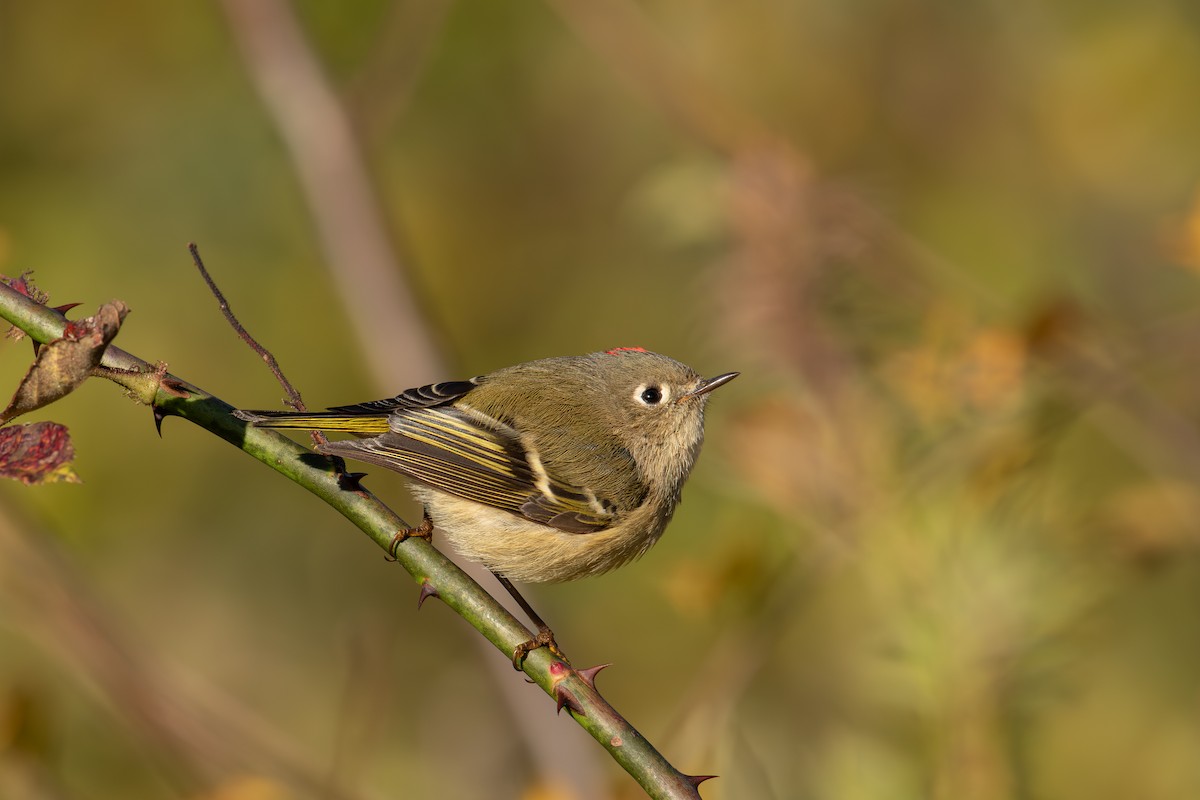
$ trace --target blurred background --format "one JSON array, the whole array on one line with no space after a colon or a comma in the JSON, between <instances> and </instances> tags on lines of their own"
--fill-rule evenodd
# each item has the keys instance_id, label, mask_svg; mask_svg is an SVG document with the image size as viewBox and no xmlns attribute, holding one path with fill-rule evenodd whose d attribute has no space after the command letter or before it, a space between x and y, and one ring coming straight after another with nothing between
<instances>
[{"instance_id":1,"label":"blurred background","mask_svg":"<svg viewBox=\"0 0 1200 800\"><path fill-rule=\"evenodd\" d=\"M282 391L223 321L184 249L194 240L242 321L278 358L311 407L353 402L538 357L635 344L668 353L706 373L743 372L710 406L707 446L668 534L643 560L612 575L528 592L576 664L615 662L599 679L601 692L684 772L721 775L702 789L705 798L1177 799L1200 797L1200 384L1193 355L1200 350L1200 7L1190 0L943 3L932 0L650 0L452 1L0 3L0 273L33 273L54 304L80 301L79 316L116 297L133 308L116 343L240 407L279 407ZM0 796L20 798L635 798L641 789L458 618L434 601L415 613L416 587L365 537L321 503L212 436L174 418L156 436L149 411L97 380L37 415L71 427L82 485L0 486ZM29 344L7 342L0 357L1 385L14 387L30 361ZM373 471L367 485L415 520L402 480Z\"/></svg>"}]
</instances>

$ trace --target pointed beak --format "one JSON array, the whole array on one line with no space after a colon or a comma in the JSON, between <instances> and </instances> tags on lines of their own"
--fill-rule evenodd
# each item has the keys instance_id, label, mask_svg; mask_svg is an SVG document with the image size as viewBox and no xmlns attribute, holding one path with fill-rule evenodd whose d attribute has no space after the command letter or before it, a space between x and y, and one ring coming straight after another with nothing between
<instances>
[{"instance_id":1,"label":"pointed beak","mask_svg":"<svg viewBox=\"0 0 1200 800\"><path fill-rule=\"evenodd\" d=\"M680 399L695 397L704 395L725 384L737 377L741 373L735 372L727 373L711 378L702 380L696 388L689 392L683 395Z\"/></svg>"}]
</instances>

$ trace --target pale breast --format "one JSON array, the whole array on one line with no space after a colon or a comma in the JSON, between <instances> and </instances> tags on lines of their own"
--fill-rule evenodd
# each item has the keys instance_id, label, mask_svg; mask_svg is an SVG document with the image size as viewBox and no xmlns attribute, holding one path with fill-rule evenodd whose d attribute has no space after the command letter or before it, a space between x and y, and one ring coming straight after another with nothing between
<instances>
[{"instance_id":1,"label":"pale breast","mask_svg":"<svg viewBox=\"0 0 1200 800\"><path fill-rule=\"evenodd\" d=\"M531 583L567 581L605 572L637 558L658 540L669 519L673 503L647 503L626 515L620 522L606 529L585 534L564 532L491 507L426 487L417 485L412 490L429 512L438 530L465 556L514 581Z\"/></svg>"}]
</instances>

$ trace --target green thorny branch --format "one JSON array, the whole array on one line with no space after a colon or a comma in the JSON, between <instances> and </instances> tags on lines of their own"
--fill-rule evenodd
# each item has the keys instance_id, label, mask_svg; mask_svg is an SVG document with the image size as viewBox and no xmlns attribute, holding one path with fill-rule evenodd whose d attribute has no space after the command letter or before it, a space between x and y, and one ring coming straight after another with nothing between
<instances>
[{"instance_id":1,"label":"green thorny branch","mask_svg":"<svg viewBox=\"0 0 1200 800\"><path fill-rule=\"evenodd\" d=\"M395 533L409 527L399 516L363 488L341 481L331 461L270 430L251 427L231 415L235 407L166 371L164 365L153 365L114 346L108 346L95 373L123 385L129 395L152 408L157 425L167 416L178 416L216 435L312 492L346 517L387 552ZM594 679L600 668L576 669L543 648L529 653L522 670L590 733L653 799L700 798L697 787L705 776L688 776L675 768L595 690ZM423 538L408 538L396 549L395 557L421 587L420 599L435 595L462 617L508 657L519 644L530 639L532 633L472 579ZM49 308L10 286L0 282L0 316L42 345L62 339L68 323L62 311Z\"/></svg>"}]
</instances>

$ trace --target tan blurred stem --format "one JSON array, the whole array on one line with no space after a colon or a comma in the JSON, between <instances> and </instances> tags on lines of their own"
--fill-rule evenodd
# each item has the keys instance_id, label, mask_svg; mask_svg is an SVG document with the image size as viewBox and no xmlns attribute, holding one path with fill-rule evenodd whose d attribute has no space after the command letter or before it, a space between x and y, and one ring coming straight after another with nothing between
<instances>
[{"instance_id":1,"label":"tan blurred stem","mask_svg":"<svg viewBox=\"0 0 1200 800\"><path fill-rule=\"evenodd\" d=\"M440 377L443 360L439 347L430 334L425 312L405 278L405 267L347 113L320 67L289 4L280 0L221 0L248 71L289 152L338 291L360 342L378 342L387 346L369 349L364 354L374 373L390 386L407 387Z\"/></svg>"},{"instance_id":2,"label":"tan blurred stem","mask_svg":"<svg viewBox=\"0 0 1200 800\"><path fill-rule=\"evenodd\" d=\"M331 463L272 430L250 427L233 416L233 407L216 397L112 345L103 357L104 376L124 386L134 398L151 403L159 413L177 416L213 433L316 495L356 525L381 548L390 553L395 533L410 526L366 490L348 491L343 489ZM581 676L553 657L545 647L528 654L522 667L528 677L546 693L561 700L566 692L572 701L568 707L571 717L585 730L654 798L695 800L700 795L691 779L672 765ZM394 552L397 562L420 584L435 587L443 604L465 619L508 659L518 645L529 640L533 634L501 604L426 540L412 537ZM0 282L0 316L44 344L62 337L65 323L63 314L40 304Z\"/></svg>"},{"instance_id":3,"label":"tan blurred stem","mask_svg":"<svg viewBox=\"0 0 1200 800\"><path fill-rule=\"evenodd\" d=\"M317 795L351 799L369 796L332 785L326 775L310 766L321 761L299 753L287 738L225 694L154 661L142 647L131 646L128 636L83 578L52 546L53 537L0 506L0 583L4 596L22 609L5 617L46 651L82 685L92 690L153 754L183 794L214 789L234 774L270 775L291 786Z\"/></svg>"},{"instance_id":4,"label":"tan blurred stem","mask_svg":"<svg viewBox=\"0 0 1200 800\"><path fill-rule=\"evenodd\" d=\"M363 156L349 115L333 91L290 5L276 0L249 3L227 0L223 4L250 74L289 151L328 256L327 263L341 294L347 316L354 321L358 348L370 366L381 395L451 376L425 315L415 310L407 263L394 252L374 186L366 177ZM533 702L494 659L483 658L541 775L548 784L567 787L578 800L598 799L603 781L599 758L582 737L562 736L546 723L544 707ZM413 80L421 55L401 49L427 50L449 3L445 0L434 2L397 3L355 95L362 109L373 96L367 95L391 69L402 69L400 83ZM398 114L402 87L391 86L392 107L367 118L375 125ZM494 586L492 577L478 565L455 559L477 583ZM404 22L422 28L418 31L402 31Z\"/></svg>"}]
</instances>

